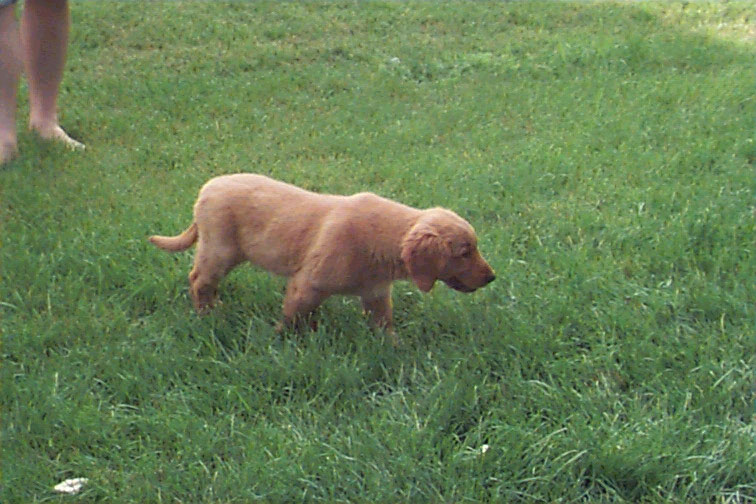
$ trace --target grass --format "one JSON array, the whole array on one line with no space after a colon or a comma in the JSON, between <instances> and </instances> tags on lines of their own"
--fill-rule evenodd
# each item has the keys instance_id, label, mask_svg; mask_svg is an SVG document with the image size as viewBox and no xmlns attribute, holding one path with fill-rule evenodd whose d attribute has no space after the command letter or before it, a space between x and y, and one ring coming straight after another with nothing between
<instances>
[{"instance_id":1,"label":"grass","mask_svg":"<svg viewBox=\"0 0 756 504\"><path fill-rule=\"evenodd\" d=\"M2 358L2 502L542 502L752 502L756 499L754 433L754 158L753 3L377 2L300 3L72 1L73 31L61 100L62 124L88 148L76 154L21 134L21 157L0 169ZM261 172L311 189L339 193L370 190L418 207L445 205L469 219L479 232L481 249L499 274L496 283L468 297L441 287L424 296L406 282L395 285L395 320L404 344L398 349L370 331L354 300L333 298L322 308L317 332L279 337L272 330L282 302L283 281L251 268L239 268L222 284L223 305L207 318L194 316L185 289L192 253L170 256L148 245L146 235L176 233L188 223L197 189L210 176L239 171ZM78 497L58 497L51 488L62 479L84 476L91 480Z\"/></svg>"}]
</instances>

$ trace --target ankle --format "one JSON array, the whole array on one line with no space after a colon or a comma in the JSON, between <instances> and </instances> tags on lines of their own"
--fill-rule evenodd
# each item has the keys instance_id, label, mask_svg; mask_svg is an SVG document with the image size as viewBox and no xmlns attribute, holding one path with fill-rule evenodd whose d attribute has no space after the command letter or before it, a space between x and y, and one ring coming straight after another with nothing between
<instances>
[{"instance_id":1,"label":"ankle","mask_svg":"<svg viewBox=\"0 0 756 504\"><path fill-rule=\"evenodd\" d=\"M56 120L49 120L29 119L29 130L36 132L40 136L47 139L55 137L59 128L60 128Z\"/></svg>"},{"instance_id":2,"label":"ankle","mask_svg":"<svg viewBox=\"0 0 756 504\"><path fill-rule=\"evenodd\" d=\"M12 138L3 139L5 138L0 138L0 165L14 158L18 152L17 145L15 138L11 139Z\"/></svg>"}]
</instances>

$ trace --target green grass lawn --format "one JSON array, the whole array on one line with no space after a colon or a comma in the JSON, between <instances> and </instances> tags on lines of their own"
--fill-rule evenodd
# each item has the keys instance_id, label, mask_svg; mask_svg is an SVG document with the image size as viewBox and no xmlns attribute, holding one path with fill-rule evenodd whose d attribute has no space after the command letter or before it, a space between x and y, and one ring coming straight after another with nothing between
<instances>
[{"instance_id":1,"label":"green grass lawn","mask_svg":"<svg viewBox=\"0 0 756 504\"><path fill-rule=\"evenodd\" d=\"M72 153L26 134L26 90L21 85L20 158L0 168L0 259L2 503L75 502L191 503L292 502L752 502L756 499L754 181L754 2L511 2L168 2L73 1L69 58L60 98L62 125L88 149ZM467 296L438 285L428 296L404 281L394 286L395 320L402 346L370 331L355 299L331 298L322 308L317 332L275 335L285 281L249 267L236 269L220 286L224 304L204 319L194 315L185 287L193 253L169 255L149 245L147 235L179 233L189 221L196 191L211 176L242 171L263 173L313 190L347 194L369 190L417 207L443 205L466 217L477 229L482 252L499 274L496 283ZM72 476L91 480L77 497L59 497L51 487Z\"/></svg>"}]
</instances>

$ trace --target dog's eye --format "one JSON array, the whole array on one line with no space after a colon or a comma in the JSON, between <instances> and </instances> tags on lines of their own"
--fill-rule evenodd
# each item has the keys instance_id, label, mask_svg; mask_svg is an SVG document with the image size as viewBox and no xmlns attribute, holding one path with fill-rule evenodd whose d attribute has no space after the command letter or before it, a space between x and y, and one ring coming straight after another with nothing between
<instances>
[{"instance_id":1,"label":"dog's eye","mask_svg":"<svg viewBox=\"0 0 756 504\"><path fill-rule=\"evenodd\" d=\"M460 257L465 258L465 259L470 257L472 255L472 251L470 248L466 248L461 254Z\"/></svg>"}]
</instances>

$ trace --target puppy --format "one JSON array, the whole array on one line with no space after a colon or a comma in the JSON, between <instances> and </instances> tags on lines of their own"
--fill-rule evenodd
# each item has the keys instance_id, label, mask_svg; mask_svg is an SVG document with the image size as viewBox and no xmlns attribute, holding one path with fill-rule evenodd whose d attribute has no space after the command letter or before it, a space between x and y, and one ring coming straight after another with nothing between
<instances>
[{"instance_id":1,"label":"puppy","mask_svg":"<svg viewBox=\"0 0 756 504\"><path fill-rule=\"evenodd\" d=\"M218 283L232 268L245 261L288 279L280 328L296 324L318 307L326 298L334 294L359 296L373 325L392 332L391 283L399 279L411 279L422 292L429 292L437 279L460 292L469 293L493 281L495 273L478 251L476 235L471 225L452 211L441 208L417 209L366 192L347 196L318 194L257 174L234 174L213 178L203 186L194 207L194 222L182 233L176 237L153 236L148 239L159 248L172 252L182 251L197 243L193 268L189 275L190 291L196 311L202 312L215 303Z\"/></svg>"}]
</instances>

